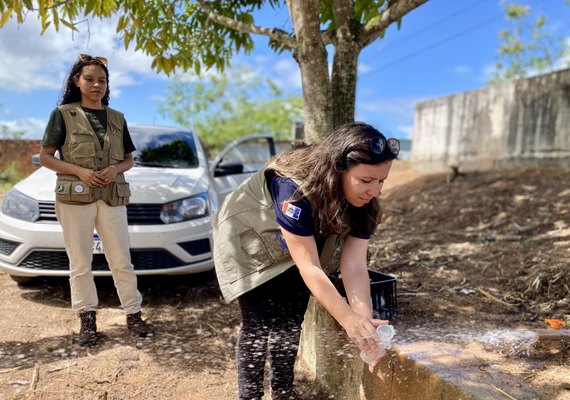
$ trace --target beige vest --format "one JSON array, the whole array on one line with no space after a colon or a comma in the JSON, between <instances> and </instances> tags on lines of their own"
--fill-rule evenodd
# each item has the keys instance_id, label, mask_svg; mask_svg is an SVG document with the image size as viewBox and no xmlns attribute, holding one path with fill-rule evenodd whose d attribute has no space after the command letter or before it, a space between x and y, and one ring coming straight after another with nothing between
<instances>
[{"instance_id":1,"label":"beige vest","mask_svg":"<svg viewBox=\"0 0 570 400\"><path fill-rule=\"evenodd\" d=\"M107 128L103 146L101 144L79 103L72 104L60 105L58 108L63 116L66 128L66 138L61 150L62 159L67 162L96 171L101 170L111 165L117 164L124 160L123 132L124 120L123 114L107 107ZM58 174L55 192L57 201L69 204L83 204L92 203L100 199L113 206L127 205L130 195L129 185L126 181L123 173L118 173L114 182L99 188L92 188L82 181L75 175Z\"/></svg>"},{"instance_id":2,"label":"beige vest","mask_svg":"<svg viewBox=\"0 0 570 400\"><path fill-rule=\"evenodd\" d=\"M267 185L267 177L271 175L273 169L271 165L254 174L226 198L221 206L214 225L214 258L217 277L224 299L228 302L275 277L295 265L288 250L282 247L283 240L279 226L276 221L272 198ZM337 245L337 235L330 235L326 240L320 255L320 262L324 271L331 271L331 265Z\"/></svg>"}]
</instances>

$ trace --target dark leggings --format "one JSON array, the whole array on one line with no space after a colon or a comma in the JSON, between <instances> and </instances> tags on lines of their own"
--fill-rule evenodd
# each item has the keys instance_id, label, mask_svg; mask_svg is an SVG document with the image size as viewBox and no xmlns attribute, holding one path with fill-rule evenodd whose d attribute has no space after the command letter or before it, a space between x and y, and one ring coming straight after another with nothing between
<instances>
[{"instance_id":1,"label":"dark leggings","mask_svg":"<svg viewBox=\"0 0 570 400\"><path fill-rule=\"evenodd\" d=\"M269 349L270 375L270 385L273 399L286 398L292 393L294 366L299 345L301 326L308 303L310 292L301 277L297 267L293 267L262 285L238 297L242 318L242 324L237 344L237 362L239 393L240 399L261 399L264 393L263 386L264 369L267 353Z\"/></svg>"}]
</instances>

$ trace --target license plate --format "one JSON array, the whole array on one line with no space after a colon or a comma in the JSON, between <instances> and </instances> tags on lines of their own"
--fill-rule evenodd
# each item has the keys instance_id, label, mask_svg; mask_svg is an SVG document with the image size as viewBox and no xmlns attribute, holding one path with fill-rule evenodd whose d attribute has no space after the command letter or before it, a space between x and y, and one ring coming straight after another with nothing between
<instances>
[{"instance_id":1,"label":"license plate","mask_svg":"<svg viewBox=\"0 0 570 400\"><path fill-rule=\"evenodd\" d=\"M97 234L94 234L93 237L93 253L96 254L103 254L104 252L103 244L100 238Z\"/></svg>"}]
</instances>

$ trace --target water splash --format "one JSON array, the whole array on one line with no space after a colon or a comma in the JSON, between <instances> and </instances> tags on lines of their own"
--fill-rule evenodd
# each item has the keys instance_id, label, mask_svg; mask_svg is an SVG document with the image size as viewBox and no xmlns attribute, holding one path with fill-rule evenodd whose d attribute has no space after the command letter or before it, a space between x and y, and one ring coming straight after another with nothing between
<instances>
[{"instance_id":1,"label":"water splash","mask_svg":"<svg viewBox=\"0 0 570 400\"><path fill-rule=\"evenodd\" d=\"M493 347L503 354L510 356L530 356L531 351L538 338L538 333L528 330L504 329L476 330L472 328L468 329L457 327L448 328L444 330L440 328L436 328L426 329L426 327L413 327L408 329L402 330L401 335L396 339L396 343L401 345L417 341L426 340L434 340L457 344L467 344L476 342Z\"/></svg>"}]
</instances>

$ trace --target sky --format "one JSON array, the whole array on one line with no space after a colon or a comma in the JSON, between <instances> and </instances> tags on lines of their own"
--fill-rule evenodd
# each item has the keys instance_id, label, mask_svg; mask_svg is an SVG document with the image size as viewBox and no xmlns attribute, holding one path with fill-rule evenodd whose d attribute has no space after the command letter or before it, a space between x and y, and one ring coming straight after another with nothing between
<instances>
[{"instance_id":1,"label":"sky","mask_svg":"<svg viewBox=\"0 0 570 400\"><path fill-rule=\"evenodd\" d=\"M494 70L498 44L498 32L508 26L499 0L430 0L404 17L401 28L390 27L383 38L372 43L360 55L356 102L356 119L372 124L388 136L411 138L415 104L430 99L485 87ZM167 97L169 77L155 72L151 67L151 58L131 48L127 51L115 32L116 20L90 20L79 24L80 33L73 33L63 26L58 33L50 27L42 36L39 21L31 13L21 26L12 19L0 31L0 123L14 130L24 130L26 139L41 139L49 116L59 101L62 87L71 66L80 52L109 58L111 100L110 106L124 113L128 122L167 125L176 125L173 121L159 112L159 106ZM277 54L270 50L265 37L255 36L255 50L247 54L235 54L233 64L247 66L261 76L269 78L287 93L302 93L299 69L289 52ZM546 29L555 36L565 37L570 44L570 5L565 5L563 0L526 0L533 10L547 16ZM278 10L269 9L256 16L256 25L289 29L291 25L286 8Z\"/></svg>"}]
</instances>

